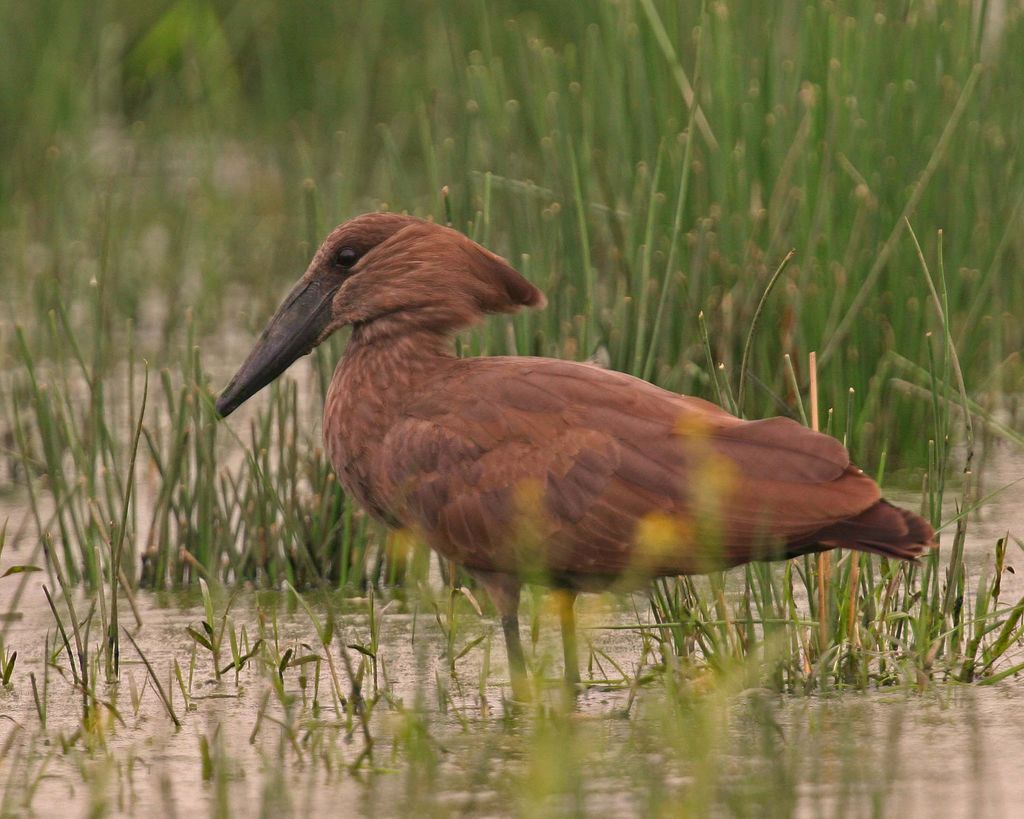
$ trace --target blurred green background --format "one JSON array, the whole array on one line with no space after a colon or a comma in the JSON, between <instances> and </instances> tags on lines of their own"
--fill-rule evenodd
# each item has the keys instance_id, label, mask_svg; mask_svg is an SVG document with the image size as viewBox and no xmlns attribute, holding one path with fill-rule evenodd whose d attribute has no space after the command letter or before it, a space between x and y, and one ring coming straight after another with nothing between
<instances>
[{"instance_id":1,"label":"blurred green background","mask_svg":"<svg viewBox=\"0 0 1024 819\"><path fill-rule=\"evenodd\" d=\"M16 367L13 321L25 325L26 343L40 361L67 356L66 332L53 332L50 313L62 305L95 366L111 367L123 356L129 319L141 353L158 365L176 361L190 315L205 359L216 361L224 332L255 331L331 226L366 209L391 208L450 221L519 265L550 297L545 313L516 319L518 351L581 358L606 345L612 366L649 377L667 387L729 401L757 303L786 252L795 250L756 327L743 412L751 416L795 411L796 396L782 359L790 353L801 389L807 386L806 353L818 349L824 406L834 406L833 432L847 430L854 453L868 465L885 449L904 463L922 463L930 405L913 391L931 386L930 362L942 353L940 322L904 218L910 218L939 291L944 273L950 327L963 363L969 393L987 412L1014 411L1013 393L1020 389L1024 170L1021 165L1024 26L1019 9L983 2L597 2L154 2L43 0L0 5L0 286L4 287L3 368ZM470 350L505 352L507 329L498 322L468 339ZM703 310L713 361L709 364L697 317Z\"/></svg>"}]
</instances>

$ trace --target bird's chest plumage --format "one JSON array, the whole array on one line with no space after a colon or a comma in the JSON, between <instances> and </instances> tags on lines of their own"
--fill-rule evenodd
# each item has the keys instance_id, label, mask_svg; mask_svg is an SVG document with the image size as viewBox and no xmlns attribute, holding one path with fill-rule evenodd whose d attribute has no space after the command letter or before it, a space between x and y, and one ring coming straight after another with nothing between
<instances>
[{"instance_id":1,"label":"bird's chest plumage","mask_svg":"<svg viewBox=\"0 0 1024 819\"><path fill-rule=\"evenodd\" d=\"M325 402L323 425L325 448L343 488L372 516L393 527L404 525L393 496L393 488L380 467L381 457L388 454L386 450L388 434L401 419L409 397L416 389L413 379L415 368L409 361L379 353L373 356L358 350L345 356L336 369Z\"/></svg>"},{"instance_id":2,"label":"bird's chest plumage","mask_svg":"<svg viewBox=\"0 0 1024 819\"><path fill-rule=\"evenodd\" d=\"M351 389L354 385L336 374L326 399L323 427L325 448L344 490L374 517L393 526L397 523L389 512L384 489L375 476L374 461L378 448L393 422L393 413L377 392L364 389Z\"/></svg>"}]
</instances>

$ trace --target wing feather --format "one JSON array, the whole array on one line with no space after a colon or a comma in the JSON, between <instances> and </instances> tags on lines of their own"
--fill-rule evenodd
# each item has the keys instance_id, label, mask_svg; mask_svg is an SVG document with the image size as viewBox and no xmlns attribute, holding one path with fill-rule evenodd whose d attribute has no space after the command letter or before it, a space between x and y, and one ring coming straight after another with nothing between
<instances>
[{"instance_id":1,"label":"wing feather","mask_svg":"<svg viewBox=\"0 0 1024 819\"><path fill-rule=\"evenodd\" d=\"M865 511L879 500L878 487L851 464L841 443L783 418L746 422L705 401L675 395L632 377L579 364L541 359L464 359L424 401L412 400L381 446L376 470L391 515L422 533L435 549L474 568L510 571L516 569L525 516L534 516L531 526L550 571L622 572L637 561L638 534L647 523L668 520L681 531L697 532L695 537L680 536L652 563L660 571L702 571L712 557L727 565L757 557L767 542L802 542L823 528Z\"/></svg>"}]
</instances>

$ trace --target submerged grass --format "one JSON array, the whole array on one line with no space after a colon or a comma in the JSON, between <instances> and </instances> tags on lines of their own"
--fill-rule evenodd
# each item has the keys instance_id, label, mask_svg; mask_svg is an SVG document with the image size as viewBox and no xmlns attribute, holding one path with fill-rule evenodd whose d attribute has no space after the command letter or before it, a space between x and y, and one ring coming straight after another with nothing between
<instances>
[{"instance_id":1,"label":"submerged grass","mask_svg":"<svg viewBox=\"0 0 1024 819\"><path fill-rule=\"evenodd\" d=\"M211 812L227 815L243 775L225 720L196 727L212 698L243 702L247 686L260 691L243 729L266 771L258 801L276 813L318 803L281 783L302 782L302 765L331 779L401 771L408 800L440 810L446 761L463 749L480 767L460 771L464 808L566 813L617 801L594 799L594 774L644 783L621 804L636 811L750 812L752 804L805 805L809 759L796 751L824 742L800 717L782 731L773 692L808 694L900 687L934 694L936 682L996 684L1024 670L1024 599L1008 599L1004 584L1021 541L1010 531L996 542L980 576L967 560L968 526L991 493L979 476L994 440L1020 445L1021 331L1024 175L1020 160L1022 12L948 0L930 5L713 2L698 8L652 1L465 8L445 2L409 14L393 4L108 3L88 11L66 0L0 7L0 37L20 31L18 47L0 49L0 276L7 298L0 324L0 698L22 696L32 709L0 742L1 816L31 805L61 750L71 753L100 815L134 773L116 744L147 712L190 732ZM270 310L334 222L382 206L444 220L508 257L549 295L546 312L495 321L458 339L463 354L593 355L674 390L706 396L747 417L781 413L823 426L885 487L919 489L922 511L940 529L942 546L912 566L850 553L660 582L628 612L593 620L580 646L588 685L628 719L609 744L540 688L528 714L502 708L503 654L470 587L416 545L377 530L341 490L319 442L319 411L341 343L320 351L227 424L216 424L211 399ZM195 585L201 596L171 655L146 642L148 593ZM51 621L41 646L12 643L20 611L43 576ZM851 775L821 805L885 805L889 782ZM528 598L531 661L541 680L556 673L539 626L550 619L541 598ZM239 588L288 589L238 610ZM410 624L406 649L381 634L395 616ZM625 631L633 641L627 654L601 643ZM76 700L74 720L54 704L57 691ZM618 742L638 763L617 774ZM865 742L852 734L841 753L853 760ZM737 757L765 777L734 776ZM174 807L170 779L159 785L163 807ZM506 783L492 772L518 758Z\"/></svg>"},{"instance_id":2,"label":"submerged grass","mask_svg":"<svg viewBox=\"0 0 1024 819\"><path fill-rule=\"evenodd\" d=\"M614 808L636 813L746 813L766 803L781 816L808 809L855 814L905 804L909 769L928 768L928 751L947 761L964 737L932 749L933 728L923 750L909 726L921 720L970 734L972 689L937 687L913 697L782 698L760 684L768 659L742 650L722 658L710 675L690 666L685 653L644 645L648 636L673 627L607 604L588 608L595 665L611 670L610 683L594 687L570 707L555 681L529 706L502 703L502 679L487 678L488 659L478 651L434 664L435 680L409 654L442 652L448 639L440 630L416 626L415 612L428 601L392 594L384 611L344 597L291 593L236 594L214 589L189 601L145 599L144 628L133 637L127 630L120 685L104 684L100 657L91 661L90 712L69 710L63 702L76 691L74 655L51 643L27 650L27 663L47 681L36 695L38 722L33 724L30 704L4 701L15 722L0 730L0 773L5 779L0 810L6 815L48 810L57 791L74 781L95 815L191 809L218 815L275 807L279 815L303 815L332 806L370 804L384 816L409 810L562 815ZM236 635L240 661L222 667L212 652L195 653L189 618L198 616L206 633ZM382 665L380 679L357 668L343 672L352 687L339 696L338 674L348 650ZM468 633L491 630L460 595L452 615ZM536 669L548 669L555 643L545 638L528 649ZM95 607L82 625L102 647ZM136 758L163 772L159 781L137 768ZM985 745L972 751L975 765L985 760ZM658 653L675 658L673 667L663 668ZM617 628L627 629L631 639L620 643ZM639 663L628 673L614 663ZM906 762L909 742L917 756Z\"/></svg>"}]
</instances>

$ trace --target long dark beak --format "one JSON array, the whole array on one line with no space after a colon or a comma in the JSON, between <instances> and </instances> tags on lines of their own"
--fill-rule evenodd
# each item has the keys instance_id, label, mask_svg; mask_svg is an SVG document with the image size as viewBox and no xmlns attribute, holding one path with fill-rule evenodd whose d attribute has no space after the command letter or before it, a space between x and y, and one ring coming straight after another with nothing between
<instances>
[{"instance_id":1,"label":"long dark beak","mask_svg":"<svg viewBox=\"0 0 1024 819\"><path fill-rule=\"evenodd\" d=\"M216 402L216 408L221 417L226 417L245 401L279 376L298 358L310 352L319 342L330 320L332 299L340 284L334 277L303 278L289 294L261 334L255 346Z\"/></svg>"}]
</instances>

